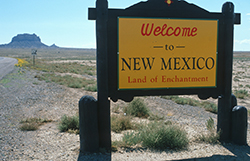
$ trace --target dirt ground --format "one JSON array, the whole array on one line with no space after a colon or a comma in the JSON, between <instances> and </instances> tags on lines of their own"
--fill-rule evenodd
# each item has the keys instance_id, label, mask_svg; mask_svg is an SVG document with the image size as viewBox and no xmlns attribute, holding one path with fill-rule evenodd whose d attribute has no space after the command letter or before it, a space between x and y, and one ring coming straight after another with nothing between
<instances>
[{"instance_id":1,"label":"dirt ground","mask_svg":"<svg viewBox=\"0 0 250 161\"><path fill-rule=\"evenodd\" d=\"M5 84L6 80L0 84L0 90L5 94L0 96L1 106L6 109L1 111L1 131L0 135L1 149L0 160L82 160L106 160L123 161L128 160L135 161L184 160L188 161L197 160L205 161L210 160L220 161L221 160L250 160L250 135L249 122L248 120L247 141L248 145L244 146L240 146L232 144L216 144L198 143L193 140L196 135L207 131L205 124L206 120L211 116L217 124L217 115L206 111L198 107L177 104L172 101L153 96L143 98L151 110L156 113L164 115L166 120L171 120L186 130L191 141L187 149L178 151L167 149L163 151L152 150L138 147L126 149L122 148L115 152L108 154L79 155L80 143L79 135L59 132L58 127L58 123L62 115L75 115L78 111L78 102L81 97L85 95L91 95L96 97L96 92L88 92L81 89L74 89L42 81L38 81L34 76L36 71L28 71L22 75L18 74L18 68L15 73L6 77L9 81ZM233 73L233 83L232 88L233 92L237 90L246 90L250 94L250 52L238 52L234 54ZM36 131L23 132L18 129L19 121L25 117L35 117L33 116L52 119L53 122L45 124ZM47 55L51 56L47 61L52 63L59 62L76 62L91 66L95 64L95 60L76 60L79 55L78 49L76 59L69 59L69 54L64 51L60 51L64 56L66 60L56 60L49 54L43 51ZM115 103L111 101L111 115L119 113L122 114L122 108L116 108L125 106L127 103L119 101ZM244 106L250 111L250 96L243 99L238 99L238 105ZM121 133L116 133L112 132L112 140L119 140L126 131ZM143 122L148 120L135 118L133 121ZM27 57L29 53L22 53L21 57ZM190 97L198 99L198 96L182 96L185 97ZM210 99L208 100L217 103L217 99ZM19 53L12 52L17 58ZM77 77L83 77L78 75L71 75ZM93 77L89 79L97 79ZM13 101L6 101L10 99Z\"/></svg>"}]
</instances>

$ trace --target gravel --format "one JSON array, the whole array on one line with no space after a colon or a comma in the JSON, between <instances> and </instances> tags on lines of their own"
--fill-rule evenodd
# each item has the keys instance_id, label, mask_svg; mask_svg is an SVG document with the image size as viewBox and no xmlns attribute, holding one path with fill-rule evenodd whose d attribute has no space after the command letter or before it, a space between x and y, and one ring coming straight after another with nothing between
<instances>
[{"instance_id":1,"label":"gravel","mask_svg":"<svg viewBox=\"0 0 250 161\"><path fill-rule=\"evenodd\" d=\"M63 106L65 99L62 97L65 90L63 87L56 85L52 83L47 83L39 81L35 78L36 72L21 69L16 67L12 73L3 78L0 82L0 89L1 93L0 98L0 106L1 110L0 119L0 141L1 153L0 160L48 160L50 156L46 157L47 152L53 150L53 146L48 146L46 142L46 138L39 138L44 142L38 142L37 138L39 137L40 133L46 133L46 136L50 136L49 134L50 132L41 128L37 131L32 131L24 132L19 129L20 121L26 118L35 117L47 119L52 119L54 122L58 121L62 114L68 114L73 113L72 108L73 105ZM68 134L59 133L56 126L51 125L55 131L56 129L58 137L64 136ZM75 135L75 143L77 146L77 141L79 141ZM63 149L66 147L61 147L61 151ZM38 157L40 152L41 157ZM75 114L77 109L74 110ZM59 103L59 106L55 105ZM55 143L54 146L58 146Z\"/></svg>"},{"instance_id":2,"label":"gravel","mask_svg":"<svg viewBox=\"0 0 250 161\"><path fill-rule=\"evenodd\" d=\"M249 146L237 146L229 144L225 145L213 145L202 143L191 142L187 150L181 151L165 150L167 151L154 151L147 149L134 148L130 149L121 149L111 154L79 154L79 135L59 132L57 125L62 115L75 115L78 111L78 102L81 97L85 95L91 95L96 97L96 92L87 92L81 89L72 89L51 83L47 83L43 81L38 81L35 77L38 71L30 71L15 67L13 72L0 80L0 145L1 151L0 160L8 161L19 160L25 161L28 160L49 160L53 161L70 160L112 160L116 161L129 160L141 160L145 161L150 160L173 160L192 158L199 158L203 160L249 160ZM217 115L207 112L202 108L185 105L179 105L171 101L152 96L143 98L151 110L155 113L165 116L166 120L169 120L183 127L187 132L190 138L202 132L206 132L205 122L211 117L216 121ZM35 117L54 120L52 122L45 124L35 131L22 131L19 129L20 121L29 117ZM115 103L111 102L111 107L121 106L127 104L121 101ZM112 133L112 139L121 134L117 134ZM248 137L248 144L250 139Z\"/></svg>"}]
</instances>

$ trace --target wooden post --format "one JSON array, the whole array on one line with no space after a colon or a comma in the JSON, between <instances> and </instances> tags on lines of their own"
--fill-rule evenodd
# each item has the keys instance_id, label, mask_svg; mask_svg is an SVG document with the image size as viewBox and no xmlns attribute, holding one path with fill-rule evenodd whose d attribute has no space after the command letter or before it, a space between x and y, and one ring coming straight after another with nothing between
<instances>
[{"instance_id":1,"label":"wooden post","mask_svg":"<svg viewBox=\"0 0 250 161\"><path fill-rule=\"evenodd\" d=\"M108 98L108 75L107 46L107 32L108 10L108 4L107 0L97 0L96 3L96 25L97 47L97 86L98 92L97 96L98 106L98 119L99 141L99 146L100 148L104 148L109 151L111 150L111 140L110 119L110 102Z\"/></svg>"},{"instance_id":2,"label":"wooden post","mask_svg":"<svg viewBox=\"0 0 250 161\"><path fill-rule=\"evenodd\" d=\"M79 101L79 117L80 137L80 151L81 153L86 152L94 153L99 151L99 146L98 127L97 108L97 100L92 96L91 96L85 95L87 96L83 96Z\"/></svg>"},{"instance_id":3,"label":"wooden post","mask_svg":"<svg viewBox=\"0 0 250 161\"><path fill-rule=\"evenodd\" d=\"M35 66L35 55L33 53L33 66Z\"/></svg>"},{"instance_id":4,"label":"wooden post","mask_svg":"<svg viewBox=\"0 0 250 161\"><path fill-rule=\"evenodd\" d=\"M224 81L223 94L219 97L218 102L218 119L217 130L221 132L220 141L226 142L230 142L231 140L231 114L232 104L231 106L232 98L231 94L232 92L232 78L233 50L233 42L234 22L234 7L233 3L229 2L227 2L223 5L222 9L222 13L224 18L224 42L223 46L224 50L224 77Z\"/></svg>"},{"instance_id":5,"label":"wooden post","mask_svg":"<svg viewBox=\"0 0 250 161\"><path fill-rule=\"evenodd\" d=\"M32 49L32 53L31 53L33 57L33 66L35 66L35 57L37 54L37 50L36 49Z\"/></svg>"},{"instance_id":6,"label":"wooden post","mask_svg":"<svg viewBox=\"0 0 250 161\"><path fill-rule=\"evenodd\" d=\"M242 106L235 106L232 111L232 142L239 145L247 145L247 135L248 117L248 113L246 108Z\"/></svg>"}]
</instances>

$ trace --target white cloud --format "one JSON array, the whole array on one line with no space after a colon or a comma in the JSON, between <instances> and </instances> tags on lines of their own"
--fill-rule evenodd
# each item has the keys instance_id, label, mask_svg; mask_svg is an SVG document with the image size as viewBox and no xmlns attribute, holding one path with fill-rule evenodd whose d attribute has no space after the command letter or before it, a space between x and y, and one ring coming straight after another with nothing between
<instances>
[{"instance_id":1,"label":"white cloud","mask_svg":"<svg viewBox=\"0 0 250 161\"><path fill-rule=\"evenodd\" d=\"M250 44L250 39L246 39L242 40L234 40L235 43L242 44Z\"/></svg>"},{"instance_id":2,"label":"white cloud","mask_svg":"<svg viewBox=\"0 0 250 161\"><path fill-rule=\"evenodd\" d=\"M247 13L248 16L250 16L250 13Z\"/></svg>"}]
</instances>

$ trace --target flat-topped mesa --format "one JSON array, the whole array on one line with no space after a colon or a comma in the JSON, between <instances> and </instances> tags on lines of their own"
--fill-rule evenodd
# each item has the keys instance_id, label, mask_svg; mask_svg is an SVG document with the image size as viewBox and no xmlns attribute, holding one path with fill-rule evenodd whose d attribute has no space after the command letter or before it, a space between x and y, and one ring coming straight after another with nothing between
<instances>
[{"instance_id":1,"label":"flat-topped mesa","mask_svg":"<svg viewBox=\"0 0 250 161\"><path fill-rule=\"evenodd\" d=\"M30 34L24 33L26 34L18 34L17 36L13 37L11 42L19 42L28 41L37 42L41 42L41 39L35 34Z\"/></svg>"},{"instance_id":2,"label":"flat-topped mesa","mask_svg":"<svg viewBox=\"0 0 250 161\"><path fill-rule=\"evenodd\" d=\"M13 37L10 43L6 44L0 45L0 47L9 48L48 48L49 46L45 45L47 44L42 43L40 38L35 34L31 34L26 33L22 34L19 34Z\"/></svg>"}]
</instances>

